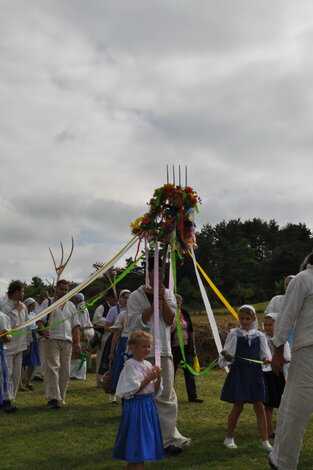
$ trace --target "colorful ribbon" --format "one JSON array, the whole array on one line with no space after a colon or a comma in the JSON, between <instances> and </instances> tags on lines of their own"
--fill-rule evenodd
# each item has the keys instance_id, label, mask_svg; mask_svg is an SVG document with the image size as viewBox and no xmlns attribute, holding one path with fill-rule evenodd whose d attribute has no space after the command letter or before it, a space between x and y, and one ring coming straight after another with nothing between
<instances>
[{"instance_id":1,"label":"colorful ribbon","mask_svg":"<svg viewBox=\"0 0 313 470\"><path fill-rule=\"evenodd\" d=\"M238 321L238 315L237 313L222 294L202 268L196 260L195 262L197 267L205 279L216 294L229 311ZM193 248L191 253L189 250L189 254L192 258L194 256L193 252Z\"/></svg>"},{"instance_id":2,"label":"colorful ribbon","mask_svg":"<svg viewBox=\"0 0 313 470\"><path fill-rule=\"evenodd\" d=\"M100 299L111 289L123 279L138 263L144 255L143 254L138 258L125 269L114 281L111 285L99 294L94 298L88 302L74 313L74 314L67 318L53 324L47 326L43 328L35 330L38 332L49 329L66 321L71 319L75 315L81 312L85 309L91 306ZM13 331L9 334L14 335L28 334L33 331Z\"/></svg>"},{"instance_id":3,"label":"colorful ribbon","mask_svg":"<svg viewBox=\"0 0 313 470\"><path fill-rule=\"evenodd\" d=\"M98 277L108 271L135 243L138 235L136 235L127 243L124 248L99 270L93 274L85 281L84 281L64 296L53 303L47 308L41 312L35 317L23 323L12 329L8 332L0 334L0 337L20 329L25 326L38 320L42 317L49 313L62 304L71 298L90 284Z\"/></svg>"},{"instance_id":4,"label":"colorful ribbon","mask_svg":"<svg viewBox=\"0 0 313 470\"><path fill-rule=\"evenodd\" d=\"M210 371L214 367L217 362L217 359L214 359L202 372L198 372L192 367L187 363L185 354L184 343L180 318L178 307L176 306L175 314L177 329L178 338L182 357L181 363L183 367L188 369L193 375L198 376L203 375ZM174 289L175 295L177 292L177 283L176 260L176 252L172 247L171 254L171 259L173 278L174 285Z\"/></svg>"}]
</instances>

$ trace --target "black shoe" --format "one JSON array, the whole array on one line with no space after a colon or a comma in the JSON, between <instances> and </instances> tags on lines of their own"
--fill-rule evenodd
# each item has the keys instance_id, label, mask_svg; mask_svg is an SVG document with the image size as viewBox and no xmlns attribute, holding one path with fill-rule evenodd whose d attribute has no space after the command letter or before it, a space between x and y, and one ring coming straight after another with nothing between
<instances>
[{"instance_id":1,"label":"black shoe","mask_svg":"<svg viewBox=\"0 0 313 470\"><path fill-rule=\"evenodd\" d=\"M274 464L273 463L270 458L269 458L268 462L270 467L271 467L271 469L275 470L279 470L279 468Z\"/></svg>"},{"instance_id":2,"label":"black shoe","mask_svg":"<svg viewBox=\"0 0 313 470\"><path fill-rule=\"evenodd\" d=\"M44 380L42 377L36 376L31 380L34 381L38 381L43 382Z\"/></svg>"},{"instance_id":3,"label":"black shoe","mask_svg":"<svg viewBox=\"0 0 313 470\"><path fill-rule=\"evenodd\" d=\"M58 400L54 399L53 399L49 401L48 400L48 404L51 408L55 409L59 409L60 407Z\"/></svg>"},{"instance_id":4,"label":"black shoe","mask_svg":"<svg viewBox=\"0 0 313 470\"><path fill-rule=\"evenodd\" d=\"M10 400L5 400L4 399L2 409L3 407L3 412L8 414L13 413L15 413L17 409L17 407L13 405L12 404Z\"/></svg>"},{"instance_id":5,"label":"black shoe","mask_svg":"<svg viewBox=\"0 0 313 470\"><path fill-rule=\"evenodd\" d=\"M28 385L26 384L25 386L28 390L33 391L34 391L34 389L32 385Z\"/></svg>"},{"instance_id":6,"label":"black shoe","mask_svg":"<svg viewBox=\"0 0 313 470\"><path fill-rule=\"evenodd\" d=\"M179 455L183 450L182 448L174 445L170 445L164 449L165 452L170 455Z\"/></svg>"},{"instance_id":7,"label":"black shoe","mask_svg":"<svg viewBox=\"0 0 313 470\"><path fill-rule=\"evenodd\" d=\"M189 402L198 403L203 403L203 399L197 398L193 398L195 399L190 399Z\"/></svg>"}]
</instances>

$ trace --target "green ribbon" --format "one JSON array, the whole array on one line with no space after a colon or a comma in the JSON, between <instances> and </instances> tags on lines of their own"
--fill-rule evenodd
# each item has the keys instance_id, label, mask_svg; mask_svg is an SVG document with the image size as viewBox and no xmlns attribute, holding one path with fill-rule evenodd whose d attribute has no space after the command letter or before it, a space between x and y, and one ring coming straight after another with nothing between
<instances>
[{"instance_id":1,"label":"green ribbon","mask_svg":"<svg viewBox=\"0 0 313 470\"><path fill-rule=\"evenodd\" d=\"M239 356L231 356L238 359L240 359L245 360L251 362L263 365L269 364L263 361L258 360L254 360L252 359Z\"/></svg>"},{"instance_id":2,"label":"green ribbon","mask_svg":"<svg viewBox=\"0 0 313 470\"><path fill-rule=\"evenodd\" d=\"M142 258L145 255L143 254L139 257L124 270L109 287L96 296L96 297L88 302L82 307L69 317L53 324L40 329L34 330L38 332L46 330L63 323L64 322L71 319L75 315L81 312L85 309L93 305L100 299L111 289L123 279L138 263ZM14 331L9 334L11 335L31 334L33 330L30 331Z\"/></svg>"},{"instance_id":3,"label":"green ribbon","mask_svg":"<svg viewBox=\"0 0 313 470\"><path fill-rule=\"evenodd\" d=\"M179 313L177 305L176 306L175 315L179 342L181 353L183 359L181 361L182 367L187 368L192 374L196 376L200 376L205 374L211 370L215 365L217 363L217 359L214 359L202 372L198 372L191 367L186 361L184 342L183 338L182 329ZM174 289L175 295L177 292L177 282L176 259L176 252L172 247L171 252L171 256L173 276Z\"/></svg>"},{"instance_id":4,"label":"green ribbon","mask_svg":"<svg viewBox=\"0 0 313 470\"><path fill-rule=\"evenodd\" d=\"M87 367L90 368L91 368L91 365L90 354L89 354L86 352L81 352L81 359L78 365L78 371L80 371L85 361L87 363Z\"/></svg>"}]
</instances>

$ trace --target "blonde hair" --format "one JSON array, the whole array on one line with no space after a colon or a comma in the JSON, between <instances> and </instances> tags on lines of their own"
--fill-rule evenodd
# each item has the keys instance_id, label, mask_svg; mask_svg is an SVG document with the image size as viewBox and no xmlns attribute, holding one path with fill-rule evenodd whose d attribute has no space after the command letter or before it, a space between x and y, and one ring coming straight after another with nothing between
<instances>
[{"instance_id":1,"label":"blonde hair","mask_svg":"<svg viewBox=\"0 0 313 470\"><path fill-rule=\"evenodd\" d=\"M133 345L135 345L144 341L149 341L151 344L153 339L152 335L143 331L134 331L130 336L128 340L128 346L130 347Z\"/></svg>"}]
</instances>

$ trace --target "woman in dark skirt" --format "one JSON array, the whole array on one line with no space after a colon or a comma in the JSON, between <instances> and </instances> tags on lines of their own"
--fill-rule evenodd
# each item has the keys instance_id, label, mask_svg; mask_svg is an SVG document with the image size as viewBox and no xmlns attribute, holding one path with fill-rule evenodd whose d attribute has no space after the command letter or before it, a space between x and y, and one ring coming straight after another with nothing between
<instances>
[{"instance_id":1,"label":"woman in dark skirt","mask_svg":"<svg viewBox=\"0 0 313 470\"><path fill-rule=\"evenodd\" d=\"M181 308L183 298L178 294L176 294L176 300L179 313L184 343L184 351L187 364L193 367L193 360L196 354L195 340L194 335L193 327L189 313L185 310ZM183 358L181 352L177 330L176 320L174 320L171 330L171 345L173 357L174 369L174 373L176 373L178 366ZM202 403L203 400L197 397L195 377L187 368L183 368L187 394L189 402L198 403Z\"/></svg>"},{"instance_id":2,"label":"woman in dark skirt","mask_svg":"<svg viewBox=\"0 0 313 470\"><path fill-rule=\"evenodd\" d=\"M32 331L31 336L31 342L27 350L23 352L23 357L22 366L26 368L26 388L32 391L34 390L32 383L32 377L34 372L35 366L41 365L39 346L37 338L37 334L34 330L38 328L36 324L31 324ZM27 298L23 303L25 304L28 310L29 318L35 316L34 312L36 305L35 299L31 298ZM23 390L23 384L21 378L20 385L20 390Z\"/></svg>"}]
</instances>

